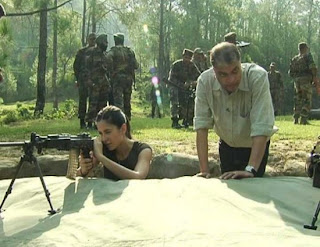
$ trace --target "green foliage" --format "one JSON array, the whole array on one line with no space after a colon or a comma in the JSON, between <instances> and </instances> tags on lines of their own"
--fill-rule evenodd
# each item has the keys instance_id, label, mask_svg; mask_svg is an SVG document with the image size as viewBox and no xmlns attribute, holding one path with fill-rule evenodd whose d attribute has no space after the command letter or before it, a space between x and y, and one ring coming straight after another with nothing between
<instances>
[{"instance_id":1,"label":"green foliage","mask_svg":"<svg viewBox=\"0 0 320 247\"><path fill-rule=\"evenodd\" d=\"M47 120L60 119L70 119L76 116L77 112L77 104L74 100L70 99L65 101L62 108L60 109L53 108L51 111L52 112L45 113L43 116L43 118Z\"/></svg>"},{"instance_id":2,"label":"green foliage","mask_svg":"<svg viewBox=\"0 0 320 247\"><path fill-rule=\"evenodd\" d=\"M17 111L15 110L10 110L6 112L5 111L5 116L3 117L2 122L3 124L7 124L18 121L19 116L18 115Z\"/></svg>"},{"instance_id":3,"label":"green foliage","mask_svg":"<svg viewBox=\"0 0 320 247\"><path fill-rule=\"evenodd\" d=\"M0 113L1 118L0 119L0 124L9 124L15 122L19 122L31 120L36 119L34 116L34 107L35 109L34 103L30 104L22 103L16 103L16 108L12 107L8 108L1 108ZM74 118L77 114L77 104L74 100L70 99L63 102L61 109L57 109L53 108L50 110L45 112L43 116L41 116L42 119L49 120L66 119L70 119Z\"/></svg>"},{"instance_id":4,"label":"green foliage","mask_svg":"<svg viewBox=\"0 0 320 247\"><path fill-rule=\"evenodd\" d=\"M29 106L18 102L17 105L17 111L20 118L24 120L28 120L33 119L34 106Z\"/></svg>"}]
</instances>

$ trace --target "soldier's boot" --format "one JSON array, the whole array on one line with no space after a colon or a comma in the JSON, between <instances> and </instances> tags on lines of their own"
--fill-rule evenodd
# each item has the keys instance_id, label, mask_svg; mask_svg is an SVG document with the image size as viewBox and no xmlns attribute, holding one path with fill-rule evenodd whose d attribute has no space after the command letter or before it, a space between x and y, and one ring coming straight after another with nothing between
<instances>
[{"instance_id":1,"label":"soldier's boot","mask_svg":"<svg viewBox=\"0 0 320 247\"><path fill-rule=\"evenodd\" d=\"M155 107L152 107L151 112L151 117L154 118L155 116Z\"/></svg>"},{"instance_id":2,"label":"soldier's boot","mask_svg":"<svg viewBox=\"0 0 320 247\"><path fill-rule=\"evenodd\" d=\"M300 122L298 120L300 119L297 117L295 117L294 120L294 124L298 124Z\"/></svg>"},{"instance_id":3,"label":"soldier's boot","mask_svg":"<svg viewBox=\"0 0 320 247\"><path fill-rule=\"evenodd\" d=\"M303 125L309 125L309 123L306 117L301 117L300 124Z\"/></svg>"},{"instance_id":4,"label":"soldier's boot","mask_svg":"<svg viewBox=\"0 0 320 247\"><path fill-rule=\"evenodd\" d=\"M186 128L190 127L189 126L188 120L184 119L182 124L184 124L182 125Z\"/></svg>"},{"instance_id":5,"label":"soldier's boot","mask_svg":"<svg viewBox=\"0 0 320 247\"><path fill-rule=\"evenodd\" d=\"M80 129L85 129L87 127L84 119L80 119Z\"/></svg>"},{"instance_id":6,"label":"soldier's boot","mask_svg":"<svg viewBox=\"0 0 320 247\"><path fill-rule=\"evenodd\" d=\"M91 121L88 121L87 125L87 129L93 129L93 125Z\"/></svg>"},{"instance_id":7,"label":"soldier's boot","mask_svg":"<svg viewBox=\"0 0 320 247\"><path fill-rule=\"evenodd\" d=\"M179 124L178 120L179 122L178 118L172 118L172 126L171 127L175 129L179 129L183 127Z\"/></svg>"}]
</instances>

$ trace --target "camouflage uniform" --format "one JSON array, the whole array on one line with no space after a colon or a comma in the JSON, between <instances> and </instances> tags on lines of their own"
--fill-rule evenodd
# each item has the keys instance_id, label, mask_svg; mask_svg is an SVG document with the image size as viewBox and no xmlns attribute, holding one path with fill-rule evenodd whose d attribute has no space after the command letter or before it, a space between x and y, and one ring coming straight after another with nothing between
<instances>
[{"instance_id":1,"label":"camouflage uniform","mask_svg":"<svg viewBox=\"0 0 320 247\"><path fill-rule=\"evenodd\" d=\"M173 84L178 85L176 86L171 85L169 89L170 97L170 103L171 117L173 122L173 126L176 125L176 120L183 119L183 124L187 127L192 121L193 117L194 95L192 92L193 91L191 83L194 81L196 81L200 73L199 71L193 62L184 62L182 58L173 63L170 71L168 80ZM183 90L184 87L187 90Z\"/></svg>"},{"instance_id":2,"label":"camouflage uniform","mask_svg":"<svg viewBox=\"0 0 320 247\"><path fill-rule=\"evenodd\" d=\"M151 87L150 95L151 103L151 117L153 118L155 117L155 113L157 110L158 116L160 119L161 117L161 110L158 103L158 98L161 94L161 88L160 84L156 89L155 85L152 84ZM160 94L159 96L156 95L157 90L159 90Z\"/></svg>"},{"instance_id":3,"label":"camouflage uniform","mask_svg":"<svg viewBox=\"0 0 320 247\"><path fill-rule=\"evenodd\" d=\"M85 65L86 63L86 59L89 57L92 50L89 46L86 46L78 51L73 65L74 72L77 82L78 89L79 93L79 97L78 118L81 119L85 119L86 114L87 110L87 101L89 94L88 81L87 83L88 77L88 70L87 70Z\"/></svg>"},{"instance_id":4,"label":"camouflage uniform","mask_svg":"<svg viewBox=\"0 0 320 247\"><path fill-rule=\"evenodd\" d=\"M4 77L2 73L2 69L0 67L0 82L1 84L4 80Z\"/></svg>"},{"instance_id":5,"label":"camouflage uniform","mask_svg":"<svg viewBox=\"0 0 320 247\"><path fill-rule=\"evenodd\" d=\"M107 60L106 52L102 50L98 46L93 48L92 49L91 54L87 60L87 66L89 73L90 89L89 104L89 108L86 116L86 120L90 123L94 122L96 116L99 110L100 110L107 105L109 95L109 91L111 90L110 82L108 78L108 74L110 73L111 63Z\"/></svg>"},{"instance_id":6,"label":"camouflage uniform","mask_svg":"<svg viewBox=\"0 0 320 247\"><path fill-rule=\"evenodd\" d=\"M290 65L290 69L289 74L294 80L295 87L294 104L294 116L295 122L296 124L300 116L301 118L301 123L305 124L305 122L309 116L311 106L312 92L312 80L313 78L312 73L312 69L316 67L311 52L303 55L299 54L292 58Z\"/></svg>"},{"instance_id":7,"label":"camouflage uniform","mask_svg":"<svg viewBox=\"0 0 320 247\"><path fill-rule=\"evenodd\" d=\"M201 73L208 69L207 60L203 52L200 48L196 48L194 51L194 53L191 61L193 62Z\"/></svg>"},{"instance_id":8,"label":"camouflage uniform","mask_svg":"<svg viewBox=\"0 0 320 247\"><path fill-rule=\"evenodd\" d=\"M129 119L131 119L131 103L132 85L135 79L135 71L138 67L138 63L135 57L134 51L128 47L127 47L122 44L117 45L113 46L107 55L108 58L111 62L112 73L111 76L112 90L114 105L122 109Z\"/></svg>"},{"instance_id":9,"label":"camouflage uniform","mask_svg":"<svg viewBox=\"0 0 320 247\"><path fill-rule=\"evenodd\" d=\"M275 116L280 115L282 114L284 93L284 87L280 72L275 70L272 70L268 71L268 77L270 85L270 93L271 93L274 110ZM274 66L273 63L272 66Z\"/></svg>"}]
</instances>

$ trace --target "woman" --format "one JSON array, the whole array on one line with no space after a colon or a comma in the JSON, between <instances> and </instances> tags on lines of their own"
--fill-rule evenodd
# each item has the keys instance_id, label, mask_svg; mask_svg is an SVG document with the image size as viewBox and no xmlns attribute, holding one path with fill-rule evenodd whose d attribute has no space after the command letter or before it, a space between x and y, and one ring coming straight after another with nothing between
<instances>
[{"instance_id":1,"label":"woman","mask_svg":"<svg viewBox=\"0 0 320 247\"><path fill-rule=\"evenodd\" d=\"M80 166L76 174L84 177L88 175L99 162L104 166L104 177L110 179L116 180L123 179L144 179L147 177L152 156L152 150L150 146L144 143L138 141L134 141L131 137L130 130L130 124L126 116L118 107L112 106L107 106L99 112L96 118L96 126L100 136L94 139L94 154L92 158L84 158L81 154L80 159Z\"/></svg>"}]
</instances>

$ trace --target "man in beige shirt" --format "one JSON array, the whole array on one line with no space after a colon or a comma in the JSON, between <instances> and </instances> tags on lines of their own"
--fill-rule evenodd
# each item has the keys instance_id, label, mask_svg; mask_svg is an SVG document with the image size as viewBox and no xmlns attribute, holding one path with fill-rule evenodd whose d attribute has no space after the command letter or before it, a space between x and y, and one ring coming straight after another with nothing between
<instances>
[{"instance_id":1,"label":"man in beige shirt","mask_svg":"<svg viewBox=\"0 0 320 247\"><path fill-rule=\"evenodd\" d=\"M220 164L222 174L220 178L224 179L237 178L261 177L264 174L269 152L270 137L273 133L274 119L274 114L270 92L267 72L259 66L254 64L241 64L240 55L239 51L235 45L227 42L223 42L212 48L211 55L211 62L213 67L200 75L196 92L195 109L194 128L197 133L196 143L200 166L200 172L199 176L210 177L208 165L208 130L214 127L215 131L220 138L219 146Z\"/></svg>"}]
</instances>

